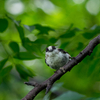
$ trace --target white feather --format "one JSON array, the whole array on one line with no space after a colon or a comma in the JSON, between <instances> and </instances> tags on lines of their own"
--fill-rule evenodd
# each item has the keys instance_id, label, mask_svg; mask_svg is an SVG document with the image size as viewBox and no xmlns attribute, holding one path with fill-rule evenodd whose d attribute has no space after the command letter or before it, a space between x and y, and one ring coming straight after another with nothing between
<instances>
[{"instance_id":1,"label":"white feather","mask_svg":"<svg viewBox=\"0 0 100 100\"><path fill-rule=\"evenodd\" d=\"M46 64L52 68L57 70L61 67L63 67L67 62L68 64L68 61L72 60L70 58L71 56L67 53L60 52L57 48L55 49L51 52L46 52L46 57L45 55L46 63ZM48 49L51 50L52 50L52 46L49 46Z\"/></svg>"}]
</instances>

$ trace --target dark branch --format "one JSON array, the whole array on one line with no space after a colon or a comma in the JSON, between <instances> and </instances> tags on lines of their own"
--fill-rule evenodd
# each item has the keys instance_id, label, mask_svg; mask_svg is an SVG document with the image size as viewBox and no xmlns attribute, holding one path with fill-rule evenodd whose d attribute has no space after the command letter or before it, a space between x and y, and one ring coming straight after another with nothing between
<instances>
[{"instance_id":1,"label":"dark branch","mask_svg":"<svg viewBox=\"0 0 100 100\"><path fill-rule=\"evenodd\" d=\"M34 86L38 86L39 84L35 82L24 82L24 84Z\"/></svg>"},{"instance_id":2,"label":"dark branch","mask_svg":"<svg viewBox=\"0 0 100 100\"><path fill-rule=\"evenodd\" d=\"M57 73L55 73L48 79L42 83L37 85L32 85L35 86L22 100L33 100L38 93L42 91L42 90L46 88L46 92L48 92L52 86L54 82L58 80L59 78L60 80L60 77L68 71L69 71L76 65L83 60L86 56L91 54L93 50L100 42L100 35L99 35L92 40L90 42L86 48L82 51L68 63L61 68L64 68L65 72L65 73L59 69L59 70L55 72ZM28 85L30 84L29 82Z\"/></svg>"},{"instance_id":3,"label":"dark branch","mask_svg":"<svg viewBox=\"0 0 100 100\"><path fill-rule=\"evenodd\" d=\"M46 89L46 93L44 94L47 94L50 90L53 84L51 80L48 80L47 86Z\"/></svg>"}]
</instances>

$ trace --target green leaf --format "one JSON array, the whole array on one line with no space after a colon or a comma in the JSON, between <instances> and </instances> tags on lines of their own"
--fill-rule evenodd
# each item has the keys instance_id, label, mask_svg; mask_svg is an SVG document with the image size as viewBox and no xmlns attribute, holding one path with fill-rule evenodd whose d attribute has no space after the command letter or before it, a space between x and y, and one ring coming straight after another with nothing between
<instances>
[{"instance_id":1,"label":"green leaf","mask_svg":"<svg viewBox=\"0 0 100 100\"><path fill-rule=\"evenodd\" d=\"M5 68L3 68L0 72L0 77L4 78L2 77L4 77L11 71L12 67L13 66L9 66Z\"/></svg>"},{"instance_id":2,"label":"green leaf","mask_svg":"<svg viewBox=\"0 0 100 100\"><path fill-rule=\"evenodd\" d=\"M51 37L49 41L52 43L58 42L56 41L59 39L52 38Z\"/></svg>"},{"instance_id":3,"label":"green leaf","mask_svg":"<svg viewBox=\"0 0 100 100\"><path fill-rule=\"evenodd\" d=\"M69 91L64 93L58 97L52 100L66 100L67 97L67 100L80 100L84 97L86 96L75 92Z\"/></svg>"},{"instance_id":4,"label":"green leaf","mask_svg":"<svg viewBox=\"0 0 100 100\"><path fill-rule=\"evenodd\" d=\"M86 29L84 33L83 32L83 36L87 39L90 39L94 37L99 34L100 34L99 31L100 33L100 26L94 25L92 28L88 29Z\"/></svg>"},{"instance_id":5,"label":"green leaf","mask_svg":"<svg viewBox=\"0 0 100 100\"><path fill-rule=\"evenodd\" d=\"M84 46L85 45L81 42L79 42L78 45L77 50L79 50L83 48Z\"/></svg>"},{"instance_id":6,"label":"green leaf","mask_svg":"<svg viewBox=\"0 0 100 100\"><path fill-rule=\"evenodd\" d=\"M7 15L5 16L10 19L12 21L13 21L18 27L21 21L17 21L15 20L11 17Z\"/></svg>"},{"instance_id":7,"label":"green leaf","mask_svg":"<svg viewBox=\"0 0 100 100\"><path fill-rule=\"evenodd\" d=\"M27 80L29 76L30 77L33 77L34 75L31 71L22 65L21 64L17 64L16 66L16 70L17 70L21 77L22 78Z\"/></svg>"},{"instance_id":8,"label":"green leaf","mask_svg":"<svg viewBox=\"0 0 100 100\"><path fill-rule=\"evenodd\" d=\"M68 29L64 34L59 37L62 38L70 38L76 35L74 34L78 31L80 31L80 29L76 28L75 28L71 30Z\"/></svg>"},{"instance_id":9,"label":"green leaf","mask_svg":"<svg viewBox=\"0 0 100 100\"><path fill-rule=\"evenodd\" d=\"M46 26L42 26L38 24L36 24L34 25L36 29L40 31L39 34L48 34L49 31L54 31L54 29Z\"/></svg>"},{"instance_id":10,"label":"green leaf","mask_svg":"<svg viewBox=\"0 0 100 100\"><path fill-rule=\"evenodd\" d=\"M65 47L71 42L66 42L61 44L60 48L65 49Z\"/></svg>"},{"instance_id":11,"label":"green leaf","mask_svg":"<svg viewBox=\"0 0 100 100\"><path fill-rule=\"evenodd\" d=\"M0 18L0 32L3 32L7 29L8 25L8 20L4 18Z\"/></svg>"},{"instance_id":12,"label":"green leaf","mask_svg":"<svg viewBox=\"0 0 100 100\"><path fill-rule=\"evenodd\" d=\"M31 32L35 29L39 30L40 31L39 34L48 34L49 31L54 31L54 29L46 26L43 26L39 24L34 24L36 25L27 26L29 25L24 25L25 28Z\"/></svg>"},{"instance_id":13,"label":"green leaf","mask_svg":"<svg viewBox=\"0 0 100 100\"><path fill-rule=\"evenodd\" d=\"M20 53L15 55L14 58L16 58L22 60L30 60L40 58L36 56L32 53L30 52L20 52Z\"/></svg>"},{"instance_id":14,"label":"green leaf","mask_svg":"<svg viewBox=\"0 0 100 100\"><path fill-rule=\"evenodd\" d=\"M23 47L25 47L28 51L33 52L34 52L34 50L35 46L33 42L28 39L30 38L24 38L22 43Z\"/></svg>"},{"instance_id":15,"label":"green leaf","mask_svg":"<svg viewBox=\"0 0 100 100\"><path fill-rule=\"evenodd\" d=\"M42 54L41 50L40 52L41 44L34 42L30 41L28 38L24 38L23 40L23 44L22 44L25 49L29 52L37 54L39 56L41 56L41 52ZM39 42L38 40L37 42Z\"/></svg>"},{"instance_id":16,"label":"green leaf","mask_svg":"<svg viewBox=\"0 0 100 100\"><path fill-rule=\"evenodd\" d=\"M15 42L10 42L9 45L12 50L16 53L19 53L19 45Z\"/></svg>"},{"instance_id":17,"label":"green leaf","mask_svg":"<svg viewBox=\"0 0 100 100\"><path fill-rule=\"evenodd\" d=\"M72 29L73 25L74 24L71 24L68 29L67 31L70 31Z\"/></svg>"},{"instance_id":18,"label":"green leaf","mask_svg":"<svg viewBox=\"0 0 100 100\"><path fill-rule=\"evenodd\" d=\"M63 85L62 81L61 83L55 83L55 84L51 89L50 91L52 92L59 91L59 90Z\"/></svg>"},{"instance_id":19,"label":"green leaf","mask_svg":"<svg viewBox=\"0 0 100 100\"><path fill-rule=\"evenodd\" d=\"M48 37L44 36L43 36L39 38L32 43L37 44L50 44L49 40L48 42Z\"/></svg>"},{"instance_id":20,"label":"green leaf","mask_svg":"<svg viewBox=\"0 0 100 100\"><path fill-rule=\"evenodd\" d=\"M24 31L21 25L20 24L21 21L17 21L15 20L11 17L7 15L6 15L9 19L13 21L19 33L19 35L22 41L25 36L24 35Z\"/></svg>"},{"instance_id":21,"label":"green leaf","mask_svg":"<svg viewBox=\"0 0 100 100\"><path fill-rule=\"evenodd\" d=\"M97 25L95 25L90 28L92 30L96 29Z\"/></svg>"},{"instance_id":22,"label":"green leaf","mask_svg":"<svg viewBox=\"0 0 100 100\"><path fill-rule=\"evenodd\" d=\"M87 76L89 76L95 71L96 67L95 67L98 63L100 59L96 59L98 60L94 60L94 62L92 62L91 67L90 65L87 73Z\"/></svg>"},{"instance_id":23,"label":"green leaf","mask_svg":"<svg viewBox=\"0 0 100 100\"><path fill-rule=\"evenodd\" d=\"M87 39L90 39L94 37L95 35L95 33L91 30L86 31L84 34L83 32L83 36Z\"/></svg>"},{"instance_id":24,"label":"green leaf","mask_svg":"<svg viewBox=\"0 0 100 100\"><path fill-rule=\"evenodd\" d=\"M35 26L34 25L28 26L29 25L24 25L25 28L31 32L35 29Z\"/></svg>"},{"instance_id":25,"label":"green leaf","mask_svg":"<svg viewBox=\"0 0 100 100\"><path fill-rule=\"evenodd\" d=\"M0 71L2 69L6 62L7 62L8 58L5 58L7 59L2 59L4 60L0 61Z\"/></svg>"},{"instance_id":26,"label":"green leaf","mask_svg":"<svg viewBox=\"0 0 100 100\"><path fill-rule=\"evenodd\" d=\"M25 39L24 38L24 31L22 27L23 26L18 26L16 23L15 25L19 33L21 40Z\"/></svg>"},{"instance_id":27,"label":"green leaf","mask_svg":"<svg viewBox=\"0 0 100 100\"><path fill-rule=\"evenodd\" d=\"M100 98L100 97L98 98L94 97L90 97L83 100L99 100Z\"/></svg>"}]
</instances>

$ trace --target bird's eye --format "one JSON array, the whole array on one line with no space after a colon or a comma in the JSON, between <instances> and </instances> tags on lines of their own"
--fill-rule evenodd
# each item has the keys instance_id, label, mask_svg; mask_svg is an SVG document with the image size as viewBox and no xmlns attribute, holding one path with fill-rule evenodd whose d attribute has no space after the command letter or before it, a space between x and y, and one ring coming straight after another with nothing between
<instances>
[{"instance_id":1,"label":"bird's eye","mask_svg":"<svg viewBox=\"0 0 100 100\"><path fill-rule=\"evenodd\" d=\"M48 46L50 47L46 48L46 52L51 52L56 49L55 46Z\"/></svg>"}]
</instances>

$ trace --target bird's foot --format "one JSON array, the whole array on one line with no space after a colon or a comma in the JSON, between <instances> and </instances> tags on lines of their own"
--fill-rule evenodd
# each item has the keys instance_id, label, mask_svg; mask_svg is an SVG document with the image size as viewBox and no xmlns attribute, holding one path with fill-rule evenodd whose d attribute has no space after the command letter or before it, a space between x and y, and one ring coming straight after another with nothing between
<instances>
[{"instance_id":1,"label":"bird's foot","mask_svg":"<svg viewBox=\"0 0 100 100\"><path fill-rule=\"evenodd\" d=\"M62 67L60 67L60 69L64 74L66 72L64 68Z\"/></svg>"}]
</instances>

